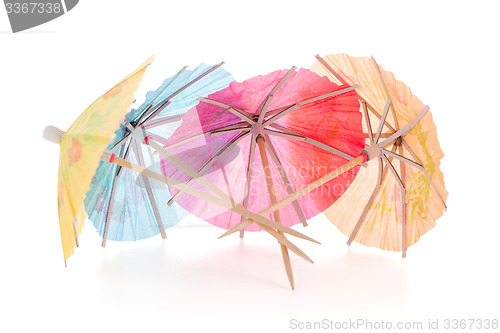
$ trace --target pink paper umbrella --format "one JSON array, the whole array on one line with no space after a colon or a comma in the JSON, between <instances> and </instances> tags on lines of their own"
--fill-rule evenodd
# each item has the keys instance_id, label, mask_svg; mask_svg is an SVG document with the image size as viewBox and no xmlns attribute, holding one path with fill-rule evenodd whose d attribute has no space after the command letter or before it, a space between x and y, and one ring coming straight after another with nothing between
<instances>
[{"instance_id":1,"label":"pink paper umbrella","mask_svg":"<svg viewBox=\"0 0 500 333\"><path fill-rule=\"evenodd\" d=\"M238 204L257 213L334 170L357 156L364 147L364 138L356 86L339 85L306 69L293 69L277 71L238 83L234 82L228 87L205 98L200 98L200 103L185 114L182 119L182 124L171 137L165 147L178 158L229 195ZM267 217L288 226L300 223L307 225L306 220L320 213L334 203L350 185L358 172L359 166L335 178ZM239 224L244 217L234 212L191 196L172 187L170 205L174 201L193 214L206 221L227 230ZM167 176L186 183L203 191L207 191L203 186L165 158L162 162L162 172ZM262 230L255 224L251 224L244 230L251 231ZM293 289L291 270L287 271ZM288 260L282 247L286 268Z\"/></svg>"}]
</instances>

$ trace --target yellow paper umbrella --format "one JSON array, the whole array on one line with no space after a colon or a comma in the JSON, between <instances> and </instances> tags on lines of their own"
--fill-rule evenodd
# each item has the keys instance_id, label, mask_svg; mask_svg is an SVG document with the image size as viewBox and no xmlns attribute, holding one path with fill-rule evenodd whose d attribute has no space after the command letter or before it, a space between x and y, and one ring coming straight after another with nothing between
<instances>
[{"instance_id":1,"label":"yellow paper umbrella","mask_svg":"<svg viewBox=\"0 0 500 333\"><path fill-rule=\"evenodd\" d=\"M364 245L392 251L401 251L404 257L409 246L417 242L422 235L435 226L435 222L443 213L447 196L442 173L439 168L440 160L443 156L437 139L436 130L429 107L422 103L403 82L396 80L393 74L382 69L373 58L361 57L351 57L345 54L339 54L323 57L316 56L317 62L312 65L311 70L321 75L327 75L333 82L361 86L357 90L364 119L363 123L367 147L371 156L377 156L369 161L366 168L361 168L356 178L349 188L337 202L325 211L325 215L349 238L348 242L349 246L353 240Z\"/></svg>"},{"instance_id":2,"label":"yellow paper umbrella","mask_svg":"<svg viewBox=\"0 0 500 333\"><path fill-rule=\"evenodd\" d=\"M78 245L78 237L85 220L86 215L83 201L86 193L90 188L90 184L101 159L101 156L111 140L113 139L121 121L124 117L133 102L133 97L143 77L146 67L155 59L151 57L138 68L90 105L75 121L65 133L51 126L47 127L44 132L44 137L49 140L60 144L60 154L58 178L58 207L60 228L64 258L65 262L74 252L74 247Z\"/></svg>"}]
</instances>

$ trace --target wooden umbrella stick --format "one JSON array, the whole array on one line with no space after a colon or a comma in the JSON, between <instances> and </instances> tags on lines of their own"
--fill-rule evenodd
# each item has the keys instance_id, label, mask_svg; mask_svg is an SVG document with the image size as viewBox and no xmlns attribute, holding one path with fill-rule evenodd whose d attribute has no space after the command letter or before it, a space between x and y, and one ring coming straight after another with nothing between
<instances>
[{"instance_id":1,"label":"wooden umbrella stick","mask_svg":"<svg viewBox=\"0 0 500 333\"><path fill-rule=\"evenodd\" d=\"M264 138L262 136L258 136L256 140L259 150L262 164L264 171L266 183L271 204L275 204L277 201L275 193L274 188L273 182L266 150ZM290 259L287 248L282 244L280 243L281 252L287 276L292 290L294 290L294 282ZM280 215L279 210L273 212L275 221L281 224L281 219Z\"/></svg>"},{"instance_id":2,"label":"wooden umbrella stick","mask_svg":"<svg viewBox=\"0 0 500 333\"><path fill-rule=\"evenodd\" d=\"M366 157L363 155L361 155L356 158L333 171L328 174L305 186L299 190L281 200L264 210L258 213L260 215L265 216L287 205L331 180L341 174L347 171L364 162ZM246 220L228 230L227 232L220 236L220 238L227 236L233 233L242 230L254 222Z\"/></svg>"},{"instance_id":3,"label":"wooden umbrella stick","mask_svg":"<svg viewBox=\"0 0 500 333\"><path fill-rule=\"evenodd\" d=\"M196 178L198 182L210 190L227 203L224 207L248 218L252 219L257 222L258 225L263 224L275 229L282 231L300 238L308 240L319 244L320 243L307 236L281 224L273 221L264 217L266 215L261 215L253 213L246 208L240 205L234 205L234 200L221 190L197 172L181 161L165 149L152 140L148 140L148 145L160 152L163 156L167 158L192 177ZM184 182L182 186L188 186Z\"/></svg>"},{"instance_id":4,"label":"wooden umbrella stick","mask_svg":"<svg viewBox=\"0 0 500 333\"><path fill-rule=\"evenodd\" d=\"M234 205L234 199L230 197L227 194L201 175L200 173L195 171L157 143L153 140L149 139L147 144L157 151L176 165L189 175L195 179L201 184L227 202L232 204L226 208L234 211L243 216L250 218L280 231L282 231L300 238L306 239L319 244L319 243L311 238L281 224L264 218L265 215L252 213L247 208L240 205ZM182 183L185 185L190 185L188 184Z\"/></svg>"},{"instance_id":5,"label":"wooden umbrella stick","mask_svg":"<svg viewBox=\"0 0 500 333\"><path fill-rule=\"evenodd\" d=\"M240 205L234 206L232 200L226 194L224 198L214 196L178 181L172 179L140 166L131 163L125 160L115 156L112 161L110 161L111 155L109 152L105 152L101 158L103 161L117 164L123 167L134 171L147 177L155 179L166 184L174 187L186 193L233 211L236 213L256 221L257 224L262 227L262 225L279 230L291 235L319 244L319 242L299 232L288 227L268 219L258 214L252 212Z\"/></svg>"},{"instance_id":6,"label":"wooden umbrella stick","mask_svg":"<svg viewBox=\"0 0 500 333\"><path fill-rule=\"evenodd\" d=\"M111 153L105 152L101 158L103 161L113 163L125 168L132 170L142 175L159 181L176 188L186 193L233 211L237 213L253 220L262 228L267 231L264 227L273 228L297 237L320 244L320 243L309 237L297 231L255 213L253 213L240 205L234 206L230 199L219 198L175 180L169 178L145 168L131 163L115 156L111 162ZM283 240L277 239L291 249L293 252L307 260L312 262L301 250L295 251L298 248L285 238ZM275 235L271 234L275 239Z\"/></svg>"}]
</instances>

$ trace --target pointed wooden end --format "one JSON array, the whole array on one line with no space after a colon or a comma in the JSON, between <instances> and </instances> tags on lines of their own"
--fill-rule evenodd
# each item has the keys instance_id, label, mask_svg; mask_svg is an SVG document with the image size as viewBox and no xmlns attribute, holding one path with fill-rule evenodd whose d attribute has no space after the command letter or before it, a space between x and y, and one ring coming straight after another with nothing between
<instances>
[{"instance_id":1,"label":"pointed wooden end","mask_svg":"<svg viewBox=\"0 0 500 333\"><path fill-rule=\"evenodd\" d=\"M101 246L101 247L105 248L106 246L106 242L107 241L103 240Z\"/></svg>"},{"instance_id":2,"label":"pointed wooden end","mask_svg":"<svg viewBox=\"0 0 500 333\"><path fill-rule=\"evenodd\" d=\"M220 239L229 235L230 234L232 234L228 232L230 231L226 231L225 233L218 237L218 239Z\"/></svg>"},{"instance_id":3,"label":"pointed wooden end","mask_svg":"<svg viewBox=\"0 0 500 333\"><path fill-rule=\"evenodd\" d=\"M167 203L167 204L170 208L172 206L174 201L172 200L174 199L170 199Z\"/></svg>"},{"instance_id":4,"label":"pointed wooden end","mask_svg":"<svg viewBox=\"0 0 500 333\"><path fill-rule=\"evenodd\" d=\"M67 263L65 259L64 262L65 268L67 268Z\"/></svg>"},{"instance_id":5,"label":"pointed wooden end","mask_svg":"<svg viewBox=\"0 0 500 333\"><path fill-rule=\"evenodd\" d=\"M161 234L162 239L166 239L167 237L168 236L164 233Z\"/></svg>"},{"instance_id":6,"label":"pointed wooden end","mask_svg":"<svg viewBox=\"0 0 500 333\"><path fill-rule=\"evenodd\" d=\"M244 238L244 230L241 230L240 233L239 237L242 239Z\"/></svg>"},{"instance_id":7,"label":"pointed wooden end","mask_svg":"<svg viewBox=\"0 0 500 333\"><path fill-rule=\"evenodd\" d=\"M349 246L351 246L352 242L352 241L353 240L349 239L346 244Z\"/></svg>"}]
</instances>

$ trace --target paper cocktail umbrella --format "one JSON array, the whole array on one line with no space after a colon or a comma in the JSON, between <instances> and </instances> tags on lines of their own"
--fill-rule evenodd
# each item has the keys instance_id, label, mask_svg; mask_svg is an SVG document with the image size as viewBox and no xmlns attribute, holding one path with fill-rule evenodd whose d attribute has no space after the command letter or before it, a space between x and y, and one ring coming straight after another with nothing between
<instances>
[{"instance_id":1,"label":"paper cocktail umbrella","mask_svg":"<svg viewBox=\"0 0 500 333\"><path fill-rule=\"evenodd\" d=\"M199 100L200 104L188 111L182 118L182 124L167 142L165 148L232 198L237 204L257 213L358 156L364 145L358 98L354 86L344 85L340 86L305 69L277 71L263 76L258 76L240 83L232 82L229 87ZM279 210L265 216L287 226L302 223L326 209L345 191L354 178L359 167L355 167L343 175L324 184L314 192L302 196ZM196 198L171 187L172 199L191 213L221 228L230 229L244 220L241 214ZM164 159L162 170L165 175L204 191L203 185L184 172L174 163ZM290 265L286 248L282 247L282 252L290 281L293 288ZM257 224L248 224L246 230L251 231L262 230ZM238 155L237 159L230 155L235 151ZM198 154L191 153L198 148Z\"/></svg>"},{"instance_id":2,"label":"paper cocktail umbrella","mask_svg":"<svg viewBox=\"0 0 500 333\"><path fill-rule=\"evenodd\" d=\"M165 184L139 175L132 171L115 164L101 162L97 170L85 201L86 210L90 219L103 239L102 243L104 247L107 239L119 241L131 241L145 238L160 234L166 239L165 229L176 224L186 215L185 211L176 205L170 207L165 204L171 197ZM159 169L159 156L151 153L147 147L135 139L134 132L145 129L149 135L161 142L165 142L180 124L180 118L185 112L198 103L197 97L207 95L225 87L233 80L231 75L221 67L222 63L215 66L200 65L192 71L182 67L180 72L164 81L158 89L148 92L144 104L127 114L116 134L115 140L106 148L117 156L138 165Z\"/></svg>"},{"instance_id":3,"label":"paper cocktail umbrella","mask_svg":"<svg viewBox=\"0 0 500 333\"><path fill-rule=\"evenodd\" d=\"M326 216L349 238L348 244L355 241L365 245L392 251L401 251L404 258L408 247L418 241L423 234L435 226L435 221L444 213L447 193L439 166L443 154L437 139L436 130L429 107L425 105L400 81L396 80L392 73L384 70L371 58L363 57L357 58L342 54L323 57L316 56L318 61L310 68L316 73L328 76L334 83L359 85L358 91L367 143L376 158L370 161L367 168L360 170L354 182L341 199L325 211Z\"/></svg>"},{"instance_id":4,"label":"paper cocktail umbrella","mask_svg":"<svg viewBox=\"0 0 500 333\"><path fill-rule=\"evenodd\" d=\"M103 152L115 135L117 128L133 102L133 97L143 77L146 68L154 59L150 58L138 68L90 105L75 121L65 133L51 126L47 127L44 132L45 138L56 143L60 144L60 152L58 182L58 207L60 228L64 258L65 262L74 253L74 247L78 245L78 238L86 217L84 202L85 195L88 190L92 179L99 164Z\"/></svg>"}]
</instances>

